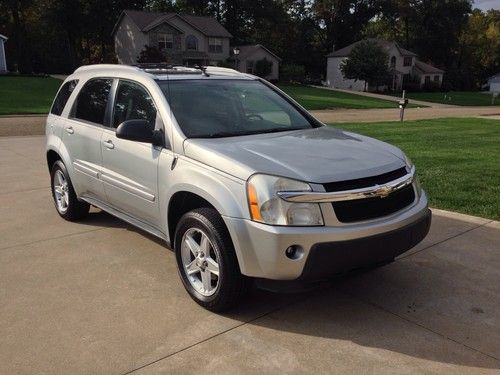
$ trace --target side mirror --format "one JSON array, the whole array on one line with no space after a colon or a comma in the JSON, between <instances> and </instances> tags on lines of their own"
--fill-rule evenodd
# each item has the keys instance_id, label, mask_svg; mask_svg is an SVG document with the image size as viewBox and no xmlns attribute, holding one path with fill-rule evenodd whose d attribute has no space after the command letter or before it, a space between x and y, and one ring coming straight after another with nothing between
<instances>
[{"instance_id":1,"label":"side mirror","mask_svg":"<svg viewBox=\"0 0 500 375\"><path fill-rule=\"evenodd\" d=\"M141 119L135 119L133 120L127 120L123 122L117 127L116 132L116 137L122 139L130 140L132 141L152 143L153 139L153 128L149 122L149 121Z\"/></svg>"}]
</instances>

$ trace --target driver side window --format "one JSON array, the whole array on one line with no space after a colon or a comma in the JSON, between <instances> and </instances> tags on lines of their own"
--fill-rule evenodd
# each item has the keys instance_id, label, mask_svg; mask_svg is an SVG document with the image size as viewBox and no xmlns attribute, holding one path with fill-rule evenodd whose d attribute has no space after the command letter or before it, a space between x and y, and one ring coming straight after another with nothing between
<instances>
[{"instance_id":1,"label":"driver side window","mask_svg":"<svg viewBox=\"0 0 500 375\"><path fill-rule=\"evenodd\" d=\"M118 86L116 94L116 99L114 104L113 117L113 128L117 128L121 123L127 120L140 119L147 120L151 128L154 128L157 112L152 99L148 92L140 85L136 83L128 81L120 80Z\"/></svg>"}]
</instances>

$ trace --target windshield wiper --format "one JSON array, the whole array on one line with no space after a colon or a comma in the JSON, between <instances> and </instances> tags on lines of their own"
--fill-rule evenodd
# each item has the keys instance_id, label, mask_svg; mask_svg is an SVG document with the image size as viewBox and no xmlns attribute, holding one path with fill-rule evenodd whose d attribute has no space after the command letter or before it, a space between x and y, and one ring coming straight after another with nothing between
<instances>
[{"instance_id":1,"label":"windshield wiper","mask_svg":"<svg viewBox=\"0 0 500 375\"><path fill-rule=\"evenodd\" d=\"M279 128L266 129L253 132L253 134L269 133L278 132L288 131L299 130L303 130L308 128L300 128L302 127L297 128L283 127L277 127Z\"/></svg>"},{"instance_id":2,"label":"windshield wiper","mask_svg":"<svg viewBox=\"0 0 500 375\"><path fill-rule=\"evenodd\" d=\"M308 128L300 128L278 127L280 128L264 129L256 130L240 132L229 132L227 131L215 132L204 135L194 136L190 138L217 138L230 137L250 135L270 133L287 131L298 130L303 130Z\"/></svg>"}]
</instances>

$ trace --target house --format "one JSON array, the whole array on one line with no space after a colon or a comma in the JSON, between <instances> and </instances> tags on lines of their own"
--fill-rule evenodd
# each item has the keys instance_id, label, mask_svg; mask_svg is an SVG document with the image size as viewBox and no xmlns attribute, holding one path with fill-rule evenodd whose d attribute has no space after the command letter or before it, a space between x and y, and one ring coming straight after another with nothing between
<instances>
[{"instance_id":1,"label":"house","mask_svg":"<svg viewBox=\"0 0 500 375\"><path fill-rule=\"evenodd\" d=\"M123 64L135 64L140 53L145 46L156 47L165 57L165 61L174 64L191 65L216 65L230 56L230 40L232 36L216 19L209 17L175 14L177 13L162 13L131 10L125 10L121 14L112 32L117 60Z\"/></svg>"},{"instance_id":2,"label":"house","mask_svg":"<svg viewBox=\"0 0 500 375\"><path fill-rule=\"evenodd\" d=\"M6 56L5 53L4 44L8 39L7 37L1 34L0 35L0 73L4 73L7 72Z\"/></svg>"},{"instance_id":3,"label":"house","mask_svg":"<svg viewBox=\"0 0 500 375\"><path fill-rule=\"evenodd\" d=\"M369 40L378 43L384 51L388 54L389 58L387 63L391 74L391 79L389 85L385 87L395 91L399 91L403 88L403 84L408 81L416 82L419 87L432 83L441 87L444 71L433 66L419 61L415 53L403 48L396 42L370 38ZM336 88L358 91L363 91L365 87L365 82L360 80L345 79L342 74L340 67L342 62L348 58L353 48L362 41L358 41L348 46L333 52L327 55L327 82L328 86ZM368 87L368 90L375 90L381 87Z\"/></svg>"},{"instance_id":4,"label":"house","mask_svg":"<svg viewBox=\"0 0 500 375\"><path fill-rule=\"evenodd\" d=\"M500 73L497 74L491 77L487 80L487 86L489 87L489 91L495 93L500 93Z\"/></svg>"},{"instance_id":5,"label":"house","mask_svg":"<svg viewBox=\"0 0 500 375\"><path fill-rule=\"evenodd\" d=\"M234 62L237 70L244 73L256 74L256 63L260 60L265 59L271 63L271 73L264 78L270 81L279 81L279 67L282 59L261 44L257 44L255 45L247 45L234 47L232 56L230 60Z\"/></svg>"}]
</instances>

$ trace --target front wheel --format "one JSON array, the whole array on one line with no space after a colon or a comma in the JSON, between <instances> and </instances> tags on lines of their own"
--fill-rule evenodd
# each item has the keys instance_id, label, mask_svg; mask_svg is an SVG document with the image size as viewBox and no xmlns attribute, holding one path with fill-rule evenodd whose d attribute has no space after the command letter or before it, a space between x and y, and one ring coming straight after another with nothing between
<instances>
[{"instance_id":1,"label":"front wheel","mask_svg":"<svg viewBox=\"0 0 500 375\"><path fill-rule=\"evenodd\" d=\"M183 284L192 299L208 310L219 312L226 310L236 305L242 298L248 288L249 279L241 274L232 242L221 216L216 210L208 208L202 208L186 213L180 220L176 230L174 244L178 269Z\"/></svg>"}]
</instances>

